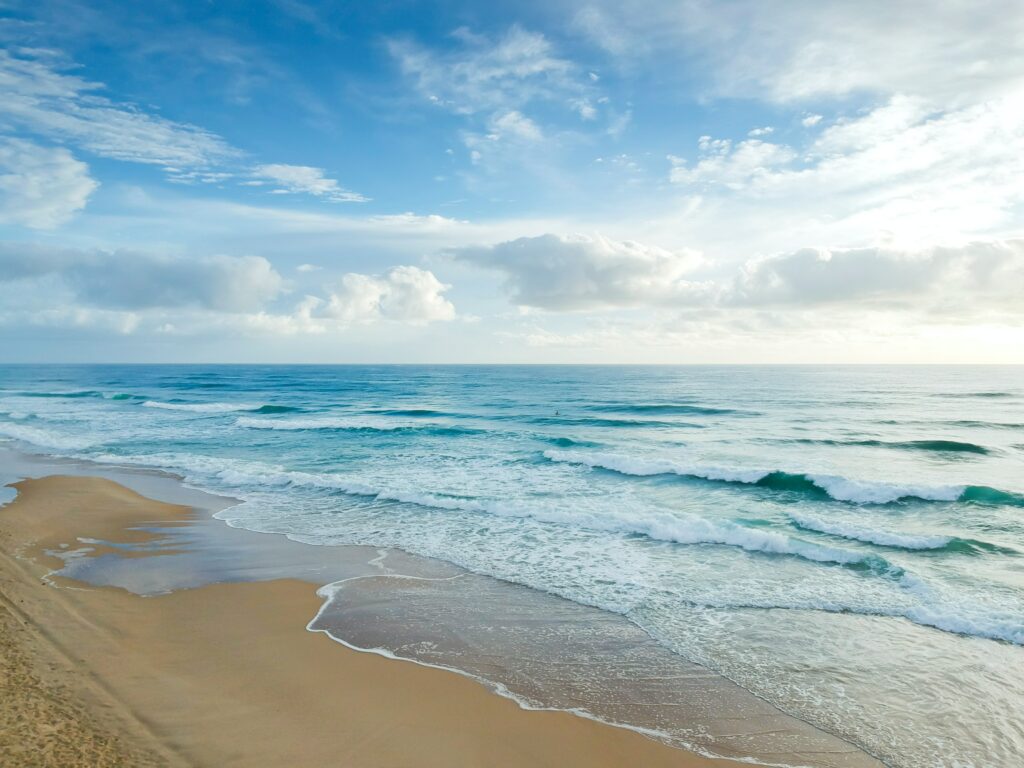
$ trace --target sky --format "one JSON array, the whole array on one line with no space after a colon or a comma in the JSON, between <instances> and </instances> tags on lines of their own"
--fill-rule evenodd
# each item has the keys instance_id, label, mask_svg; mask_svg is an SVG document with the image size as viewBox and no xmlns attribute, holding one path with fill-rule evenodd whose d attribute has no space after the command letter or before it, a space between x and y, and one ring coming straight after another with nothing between
<instances>
[{"instance_id":1,"label":"sky","mask_svg":"<svg viewBox=\"0 0 1024 768\"><path fill-rule=\"evenodd\" d=\"M1024 363L1024 4L1017 0L782 0L665 0L466 2L239 0L146 3L0 0L0 360L9 362L640 363Z\"/></svg>"}]
</instances>

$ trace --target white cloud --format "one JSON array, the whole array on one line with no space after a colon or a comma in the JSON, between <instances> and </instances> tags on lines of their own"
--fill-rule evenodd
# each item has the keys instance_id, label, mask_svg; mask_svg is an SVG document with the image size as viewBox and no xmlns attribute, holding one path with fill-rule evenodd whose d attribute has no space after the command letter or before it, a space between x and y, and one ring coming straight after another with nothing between
<instances>
[{"instance_id":1,"label":"white cloud","mask_svg":"<svg viewBox=\"0 0 1024 768\"><path fill-rule=\"evenodd\" d=\"M143 110L135 105L116 101L102 94L106 86L71 73L72 65L55 52L41 50L19 49L17 55L0 49L0 96L3 106L0 116L0 131L25 131L57 141L66 142L95 155L122 161L162 166L170 181L180 184L219 184L240 176L238 183L245 186L275 185L273 192L309 194L333 202L366 202L368 198L344 188L335 179L327 178L321 168L283 164L262 164L240 174L233 166L244 154L215 134L196 126L170 120Z\"/></svg>"},{"instance_id":2,"label":"white cloud","mask_svg":"<svg viewBox=\"0 0 1024 768\"><path fill-rule=\"evenodd\" d=\"M239 313L257 310L283 292L283 280L266 259L253 256L235 257L223 255L195 258L126 251L81 251L5 242L0 247L0 281L54 278L81 304L104 309L140 310L150 308L202 308L220 312Z\"/></svg>"},{"instance_id":3,"label":"white cloud","mask_svg":"<svg viewBox=\"0 0 1024 768\"><path fill-rule=\"evenodd\" d=\"M797 155L790 147L752 139L743 141L734 146L730 141L703 136L699 142L701 157L693 167L688 167L681 158L670 156L671 167L670 180L680 184L719 184L732 189L740 189L762 177L771 173L773 168L790 163Z\"/></svg>"},{"instance_id":4,"label":"white cloud","mask_svg":"<svg viewBox=\"0 0 1024 768\"><path fill-rule=\"evenodd\" d=\"M419 95L430 103L464 117L467 127L459 133L472 164L490 173L492 183L500 175L506 182L524 172L547 179L555 174L556 159L553 153L565 133L585 126L592 130L621 132L627 124L599 90L598 82L585 68L557 54L551 41L542 34L514 25L496 40L461 28L452 33L457 43L442 50L428 49L407 40L391 40L389 50ZM479 176L465 176L467 183L479 183ZM568 129L565 124L566 118L573 118ZM537 154L542 148L548 152L542 157ZM539 122L537 115L544 115L544 123Z\"/></svg>"},{"instance_id":5,"label":"white cloud","mask_svg":"<svg viewBox=\"0 0 1024 768\"><path fill-rule=\"evenodd\" d=\"M765 126L761 127L755 128L748 132L748 136L753 137L758 137L768 135L774 132L774 127L770 126Z\"/></svg>"},{"instance_id":6,"label":"white cloud","mask_svg":"<svg viewBox=\"0 0 1024 768\"><path fill-rule=\"evenodd\" d=\"M722 294L723 303L733 305L807 305L837 303L854 304L865 309L875 306L886 308L901 307L908 310L966 319L988 314L1024 315L1024 302L1020 302L1020 290L1024 283L1024 240L970 242L960 247L938 247L915 251L880 248L834 249L805 249L775 257L748 262L735 280Z\"/></svg>"},{"instance_id":7,"label":"white cloud","mask_svg":"<svg viewBox=\"0 0 1024 768\"><path fill-rule=\"evenodd\" d=\"M58 140L71 142L93 154L119 160L184 169L204 168L239 155L223 139L203 129L146 113L129 104L118 103L102 95L102 85L63 71L53 56L14 55L0 49L0 96L4 105L0 117L0 128L8 130L23 129Z\"/></svg>"},{"instance_id":8,"label":"white cloud","mask_svg":"<svg viewBox=\"0 0 1024 768\"><path fill-rule=\"evenodd\" d=\"M680 72L701 65L716 95L747 97L783 102L839 97L857 93L879 94L910 93L952 104L977 102L1019 86L1024 79L1024 6L1017 0L992 0L981 4L967 0L888 2L884 0L865 0L855 4L838 0L793 0L781 6L756 0L691 0L682 6L671 0L594 0L586 14L576 16L576 26L617 59L629 63L641 56L664 67L664 61L686 61Z\"/></svg>"},{"instance_id":9,"label":"white cloud","mask_svg":"<svg viewBox=\"0 0 1024 768\"><path fill-rule=\"evenodd\" d=\"M524 155L530 155L545 138L537 124L517 110L496 114L490 118L484 132L463 131L461 137L463 143L469 151L470 159L474 165L486 166L491 171L524 165Z\"/></svg>"},{"instance_id":10,"label":"white cloud","mask_svg":"<svg viewBox=\"0 0 1024 768\"><path fill-rule=\"evenodd\" d=\"M442 294L451 287L440 282L433 273L413 266L397 266L381 276L351 273L345 275L337 289L331 293L325 305L317 310L317 316L330 318L344 325L362 324L386 319L415 325L423 325L431 322L455 319L455 307Z\"/></svg>"},{"instance_id":11,"label":"white cloud","mask_svg":"<svg viewBox=\"0 0 1024 768\"><path fill-rule=\"evenodd\" d=\"M277 193L302 193L324 198L332 202L367 202L369 198L341 187L337 180L325 177L323 169L307 166L280 164L263 164L255 167L252 172L256 183L271 183L277 185L273 191Z\"/></svg>"},{"instance_id":12,"label":"white cloud","mask_svg":"<svg viewBox=\"0 0 1024 768\"><path fill-rule=\"evenodd\" d=\"M707 310L739 318L746 309L761 307L794 309L841 305L860 312L882 311L968 322L983 318L1022 317L1024 310L1019 294L1024 283L1024 239L969 242L961 246L906 250L879 247L846 249L803 249L766 258L751 258L733 273L713 279L692 279L701 258L693 252L672 252L639 243L614 241L603 237L548 235L510 241L486 248L466 248L452 251L457 259L503 273L513 303L553 311L591 310L635 307Z\"/></svg>"},{"instance_id":13,"label":"white cloud","mask_svg":"<svg viewBox=\"0 0 1024 768\"><path fill-rule=\"evenodd\" d=\"M535 100L566 100L586 92L590 87L584 79L586 75L571 62L555 55L552 45L545 36L514 25L497 41L471 33L465 29L457 30L455 36L463 44L459 49L445 53L432 52L411 42L394 40L389 43L389 51L397 59L404 74L413 80L423 98L460 114L507 111L519 108Z\"/></svg>"},{"instance_id":14,"label":"white cloud","mask_svg":"<svg viewBox=\"0 0 1024 768\"><path fill-rule=\"evenodd\" d=\"M155 333L187 336L207 334L216 329L247 334L323 334L386 321L393 325L420 326L457 317L454 306L443 294L451 287L439 281L432 272L412 266L395 266L382 275L349 273L320 296L308 295L289 307L280 300L286 292L285 281L268 260L255 256L184 257L140 252L85 251L19 243L0 243L0 324L82 328L130 333Z\"/></svg>"},{"instance_id":15,"label":"white cloud","mask_svg":"<svg viewBox=\"0 0 1024 768\"><path fill-rule=\"evenodd\" d=\"M594 309L623 306L640 306L681 300L685 297L699 295L704 287L683 278L700 262L695 253L687 251L674 252L629 241L620 242L597 235L547 236L525 237L491 246L454 249L452 253L456 259L500 272L505 276L505 286L515 304L557 311Z\"/></svg>"},{"instance_id":16,"label":"white cloud","mask_svg":"<svg viewBox=\"0 0 1024 768\"><path fill-rule=\"evenodd\" d=\"M823 118L823 116L819 114L810 114L801 119L801 124L805 127L809 128L818 125Z\"/></svg>"},{"instance_id":17,"label":"white cloud","mask_svg":"<svg viewBox=\"0 0 1024 768\"><path fill-rule=\"evenodd\" d=\"M888 241L904 245L935 244L984 236L1012 234L1017 208L1024 198L1024 98L1024 89L991 101L954 110L936 110L917 97L897 96L856 116L834 121L803 148L746 141L734 147L726 140L701 139L699 160L694 166L673 158L669 179L704 194L706 212L698 226L711 235L716 230L745 238L740 247L785 248L804 242L845 243ZM694 226L690 235L703 245L705 241ZM791 242L779 244L779 234L791 233Z\"/></svg>"},{"instance_id":18,"label":"white cloud","mask_svg":"<svg viewBox=\"0 0 1024 768\"><path fill-rule=\"evenodd\" d=\"M589 5L575 12L570 27L595 45L615 57L621 59L627 59L647 50L644 38L630 34L629 29L618 23L618 19L614 18L594 5ZM596 73L590 73L593 78L597 78Z\"/></svg>"},{"instance_id":19,"label":"white cloud","mask_svg":"<svg viewBox=\"0 0 1024 768\"><path fill-rule=\"evenodd\" d=\"M84 207L98 183L90 177L87 165L75 159L69 151L63 148L44 147L25 140L0 137L0 222L19 224L34 228L46 229L58 226Z\"/></svg>"},{"instance_id":20,"label":"white cloud","mask_svg":"<svg viewBox=\"0 0 1024 768\"><path fill-rule=\"evenodd\" d=\"M1014 0L999 0L983 4L960 0L936 4L921 0L894 4L877 1L852 5L840 2L800 2L787 6L781 17L782 34L765 34L781 25L777 11L753 0L733 4L729 10L743 14L745 25L730 27L732 50L714 58L721 72L720 87L731 93L756 93L760 88L776 100L785 101L859 92L893 93L907 92L954 102L987 98L1024 82L1024 54L1018 42L1024 35L1024 6ZM721 18L714 3L700 3L707 22Z\"/></svg>"},{"instance_id":21,"label":"white cloud","mask_svg":"<svg viewBox=\"0 0 1024 768\"><path fill-rule=\"evenodd\" d=\"M498 140L505 138L528 141L538 141L542 139L542 134L536 123L516 110L494 116L490 122L491 133L489 137Z\"/></svg>"}]
</instances>

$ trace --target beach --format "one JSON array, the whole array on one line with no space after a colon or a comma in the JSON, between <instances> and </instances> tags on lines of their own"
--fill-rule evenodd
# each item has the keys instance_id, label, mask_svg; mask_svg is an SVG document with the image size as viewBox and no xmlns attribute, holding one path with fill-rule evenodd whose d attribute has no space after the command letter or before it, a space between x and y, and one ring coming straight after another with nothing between
<instances>
[{"instance_id":1,"label":"beach","mask_svg":"<svg viewBox=\"0 0 1024 768\"><path fill-rule=\"evenodd\" d=\"M31 593L24 604L62 610L47 617L27 610L20 638L47 630L108 697L109 704L41 718L94 724L68 743L127 748L157 744L195 763L247 765L342 754L349 764L632 764L643 749L676 761L724 760L819 768L1013 765L1024 749L1021 600L1019 442L1024 396L1013 370L759 369L738 377L732 369L350 367L88 366L0 370L0 520L20 575L5 584ZM97 717L127 711L148 728L99 728ZM40 681L53 678L44 660L31 667ZM52 695L62 706L82 698Z\"/></svg>"},{"instance_id":2,"label":"beach","mask_svg":"<svg viewBox=\"0 0 1024 768\"><path fill-rule=\"evenodd\" d=\"M57 476L17 483L18 498L0 512L2 539L3 722L1 747L7 765L99 766L103 765L232 766L328 765L365 766L572 766L698 766L727 765L660 744L637 733L561 712L530 712L461 675L350 650L304 628L321 604L313 584L296 580L217 584L145 598L114 588L92 587L47 575L64 563L48 554L83 537L140 544L155 536L138 527L184 523L193 512L187 507L152 501L106 479Z\"/></svg>"}]
</instances>

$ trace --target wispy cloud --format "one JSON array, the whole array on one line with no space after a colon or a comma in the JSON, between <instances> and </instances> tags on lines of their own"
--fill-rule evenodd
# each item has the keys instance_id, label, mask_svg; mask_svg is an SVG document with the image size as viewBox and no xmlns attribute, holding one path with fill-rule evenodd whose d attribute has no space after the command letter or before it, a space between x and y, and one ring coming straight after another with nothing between
<instances>
[{"instance_id":1,"label":"wispy cloud","mask_svg":"<svg viewBox=\"0 0 1024 768\"><path fill-rule=\"evenodd\" d=\"M980 235L1011 222L1015 208L1024 201L1024 187L1018 181L1024 174L1024 90L988 102L950 110L936 110L917 97L895 96L875 108L835 121L802 147L750 139L734 144L727 140L701 137L695 163L670 156L670 180L689 192L701 194L716 207L704 220L710 226L747 222L761 228L760 237L771 231L816 226L825 242L862 241L882 235L899 242L941 241Z\"/></svg>"},{"instance_id":2,"label":"wispy cloud","mask_svg":"<svg viewBox=\"0 0 1024 768\"><path fill-rule=\"evenodd\" d=\"M554 146L563 132L590 131L617 134L628 125L605 97L596 75L558 52L546 35L513 24L502 36L493 38L459 27L447 45L428 48L407 39L391 39L388 48L406 78L424 101L464 118L467 128L459 133L473 163L493 171L527 167L539 173L553 162L549 156L537 166L530 165L541 143Z\"/></svg>"},{"instance_id":3,"label":"wispy cloud","mask_svg":"<svg viewBox=\"0 0 1024 768\"><path fill-rule=\"evenodd\" d=\"M145 112L130 104L116 102L102 95L103 86L66 71L66 63L58 56L34 53L17 56L0 49L0 89L3 95L3 109L0 113L0 127L9 131L21 129L59 141L66 141L98 156L131 162L187 169L204 169L236 158L241 154L220 137L199 127L177 122Z\"/></svg>"},{"instance_id":4,"label":"wispy cloud","mask_svg":"<svg viewBox=\"0 0 1024 768\"><path fill-rule=\"evenodd\" d=\"M1018 87L1024 79L1024 51L1018 42L1024 35L1024 6L1014 0L995 0L981 4L956 0L948 2L865 0L856 4L832 1L796 0L781 7L753 0L692 0L683 6L671 0L594 0L576 16L575 27L617 61L631 63L643 58L664 70L667 61L677 64L667 70L690 75L699 68L711 94L788 103L858 94L914 94L947 104L975 103Z\"/></svg>"},{"instance_id":5,"label":"wispy cloud","mask_svg":"<svg viewBox=\"0 0 1024 768\"><path fill-rule=\"evenodd\" d=\"M558 56L549 40L543 35L514 25L499 39L493 40L461 28L454 33L455 47L445 51L430 50L407 40L391 40L389 51L424 99L460 114L517 109L536 101L562 101L570 110L580 96L590 91L590 81L586 73L569 60Z\"/></svg>"},{"instance_id":6,"label":"wispy cloud","mask_svg":"<svg viewBox=\"0 0 1024 768\"><path fill-rule=\"evenodd\" d=\"M346 189L317 167L281 164L261 164L246 168L245 154L221 137L195 125L173 121L129 103L116 101L104 95L105 85L80 77L65 57L56 51L22 48L15 54L0 49L0 95L4 104L0 116L0 132L24 132L74 146L81 151L104 158L162 167L171 182L182 184L221 184L231 181L272 185L271 192L308 194L329 202L366 202L369 198ZM70 183L66 191L54 195L53 209L61 208L61 200L80 200L71 210L80 209L88 196L81 184ZM22 179L21 195L31 200L39 188L27 176L6 176L7 188ZM64 149L65 169L77 168L84 173L85 165L73 166L65 160L72 156ZM46 217L41 215L31 218L35 226ZM50 215L48 221L57 222L63 219ZM28 221L24 215L8 219Z\"/></svg>"},{"instance_id":7,"label":"wispy cloud","mask_svg":"<svg viewBox=\"0 0 1024 768\"><path fill-rule=\"evenodd\" d=\"M333 202L368 202L369 198L342 187L337 180L324 176L324 169L308 166L281 164L263 164L252 168L253 181L258 184L268 183L273 185L272 193L302 193L312 195Z\"/></svg>"}]
</instances>

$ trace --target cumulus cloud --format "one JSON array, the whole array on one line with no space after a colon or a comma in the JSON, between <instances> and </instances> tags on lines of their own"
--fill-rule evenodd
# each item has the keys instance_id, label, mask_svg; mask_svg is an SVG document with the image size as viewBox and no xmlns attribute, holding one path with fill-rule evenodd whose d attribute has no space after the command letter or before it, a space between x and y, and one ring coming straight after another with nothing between
<instances>
[{"instance_id":1,"label":"cumulus cloud","mask_svg":"<svg viewBox=\"0 0 1024 768\"><path fill-rule=\"evenodd\" d=\"M289 305L285 301L287 283L269 261L260 256L214 256L188 257L132 251L90 251L17 243L0 243L0 323L115 330L120 333L148 332L193 335L219 329L258 334L324 333L383 321L414 326L455 319L455 307L443 294L451 287L439 281L433 273L413 266L397 266L380 275L350 273L319 295L308 295Z\"/></svg>"},{"instance_id":2,"label":"cumulus cloud","mask_svg":"<svg viewBox=\"0 0 1024 768\"><path fill-rule=\"evenodd\" d=\"M553 311L593 309L681 301L702 294L704 286L688 281L683 277L696 266L700 259L691 251L674 252L630 241L617 241L600 236L547 234L537 237L525 237L491 246L462 248L450 251L456 259L500 272L505 276L505 285L514 303Z\"/></svg>"},{"instance_id":3,"label":"cumulus cloud","mask_svg":"<svg viewBox=\"0 0 1024 768\"><path fill-rule=\"evenodd\" d=\"M451 287L440 282L433 273L413 266L397 266L381 276L353 273L345 274L336 290L332 292L324 306L318 309L316 315L336 320L346 325L373 322L383 319L418 325L455 319L455 307L442 294Z\"/></svg>"},{"instance_id":4,"label":"cumulus cloud","mask_svg":"<svg viewBox=\"0 0 1024 768\"><path fill-rule=\"evenodd\" d=\"M23 225L34 228L46 229L58 226L84 207L98 183L90 177L88 166L76 159L65 148L45 147L20 139L0 138L0 222Z\"/></svg>"},{"instance_id":5,"label":"cumulus cloud","mask_svg":"<svg viewBox=\"0 0 1024 768\"><path fill-rule=\"evenodd\" d=\"M899 305L967 316L990 312L1024 313L1024 303L1019 300L1024 280L1024 239L967 243L957 247L938 247L915 251L881 248L827 249L803 249L783 255L747 262L739 276L721 292L721 303L733 305L806 305L836 303L854 303L867 307L874 303L890 306Z\"/></svg>"},{"instance_id":6,"label":"cumulus cloud","mask_svg":"<svg viewBox=\"0 0 1024 768\"><path fill-rule=\"evenodd\" d=\"M197 127L146 113L131 105L113 101L102 94L103 85L64 71L67 63L48 52L23 51L19 56L0 49L0 90L3 102L0 126L8 130L25 129L58 140L65 140L99 156L139 163L160 165L180 169L204 168L237 156L238 152L217 135Z\"/></svg>"},{"instance_id":7,"label":"cumulus cloud","mask_svg":"<svg viewBox=\"0 0 1024 768\"><path fill-rule=\"evenodd\" d=\"M194 258L127 251L82 251L4 242L0 247L0 281L53 276L82 304L109 309L137 310L151 308L199 308L222 312L240 313L258 310L283 291L283 280L266 259L254 256L235 257L222 255Z\"/></svg>"},{"instance_id":8,"label":"cumulus cloud","mask_svg":"<svg viewBox=\"0 0 1024 768\"><path fill-rule=\"evenodd\" d=\"M750 259L734 272L711 279L690 279L701 259L692 252L671 252L653 246L580 235L567 237L552 235L519 239L484 248L464 248L452 252L457 259L503 273L513 303L553 311L564 311L635 307L687 309L726 312L755 307L800 308L842 305L867 311L875 309L971 318L987 314L1022 315L1024 308L1019 296L1024 280L1024 240L975 241L961 246L908 250L878 247L847 249L803 249L766 258Z\"/></svg>"},{"instance_id":9,"label":"cumulus cloud","mask_svg":"<svg viewBox=\"0 0 1024 768\"><path fill-rule=\"evenodd\" d=\"M265 164L254 167L252 174L257 183L271 183L275 186L274 193L301 193L313 195L334 202L367 202L369 198L344 188L334 179L325 177L323 169L307 166L283 164Z\"/></svg>"}]
</instances>

